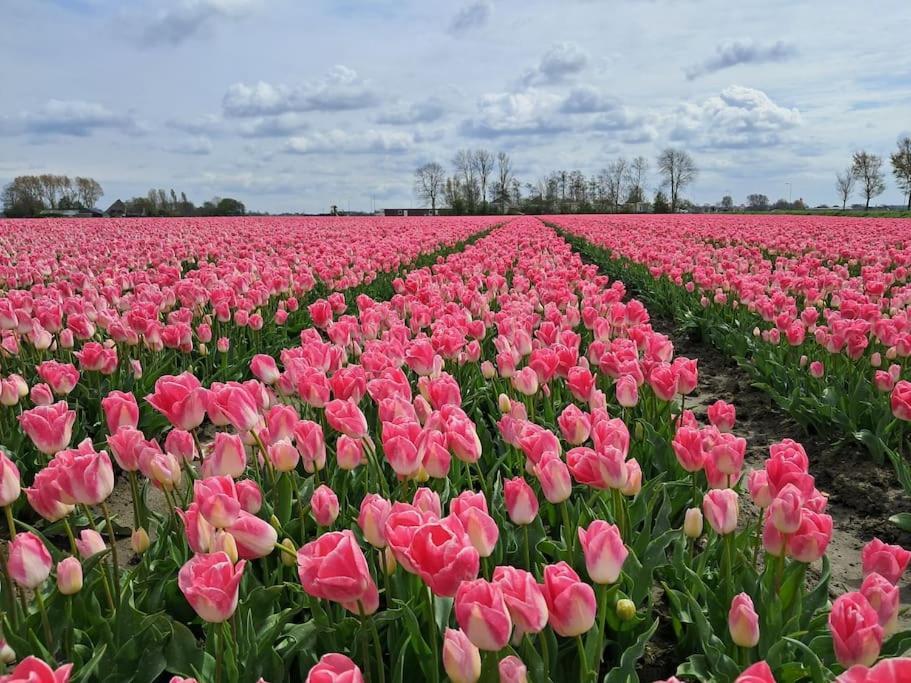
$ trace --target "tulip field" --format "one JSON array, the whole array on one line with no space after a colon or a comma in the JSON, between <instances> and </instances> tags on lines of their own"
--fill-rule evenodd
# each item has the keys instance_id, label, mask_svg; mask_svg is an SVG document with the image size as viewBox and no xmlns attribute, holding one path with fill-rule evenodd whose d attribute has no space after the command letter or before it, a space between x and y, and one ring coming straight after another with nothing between
<instances>
[{"instance_id":1,"label":"tulip field","mask_svg":"<svg viewBox=\"0 0 911 683\"><path fill-rule=\"evenodd\" d=\"M372 218L244 218L0 221L0 499L6 523L0 548L0 682L395 683L553 682L876 683L911 681L911 632L902 613L901 586L911 552L877 538L865 539L851 590L835 590L828 550L837 529L814 476L816 453L792 438L777 438L757 462L749 462L735 395L696 407L701 378L698 360L680 355L649 313L675 321L745 367L756 387L805 428L864 445L872 467L888 468L911 496L906 424L911 420L911 234L909 221L780 216L612 216ZM911 529L911 515L896 515L895 524Z\"/></svg>"}]
</instances>

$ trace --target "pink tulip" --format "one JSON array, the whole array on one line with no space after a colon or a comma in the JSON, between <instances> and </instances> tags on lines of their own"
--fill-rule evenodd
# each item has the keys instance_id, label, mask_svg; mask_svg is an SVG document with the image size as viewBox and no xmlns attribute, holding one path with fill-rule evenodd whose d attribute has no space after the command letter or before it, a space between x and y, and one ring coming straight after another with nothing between
<instances>
[{"instance_id":1,"label":"pink tulip","mask_svg":"<svg viewBox=\"0 0 911 683\"><path fill-rule=\"evenodd\" d=\"M572 448L567 454L567 462L569 469L577 482L600 490L621 489L627 485L628 472L623 452L611 446L603 446L597 450L585 447Z\"/></svg>"},{"instance_id":2,"label":"pink tulip","mask_svg":"<svg viewBox=\"0 0 911 683\"><path fill-rule=\"evenodd\" d=\"M240 504L241 509L253 515L257 514L261 508L262 504L262 492L259 486L255 481L249 479L246 479L235 482L235 489L237 493L237 498Z\"/></svg>"},{"instance_id":3,"label":"pink tulip","mask_svg":"<svg viewBox=\"0 0 911 683\"><path fill-rule=\"evenodd\" d=\"M617 379L615 387L615 396L617 401L622 407L629 408L635 407L638 403L639 398L638 393L638 386L634 378L630 375L623 375Z\"/></svg>"},{"instance_id":4,"label":"pink tulip","mask_svg":"<svg viewBox=\"0 0 911 683\"><path fill-rule=\"evenodd\" d=\"M250 560L262 558L271 554L277 541L277 532L274 527L267 522L252 514L242 510L230 527L226 529L235 540L240 559Z\"/></svg>"},{"instance_id":5,"label":"pink tulip","mask_svg":"<svg viewBox=\"0 0 911 683\"><path fill-rule=\"evenodd\" d=\"M365 538L374 548L382 549L386 547L385 527L386 521L391 511L391 503L377 494L369 493L362 499L357 522Z\"/></svg>"},{"instance_id":6,"label":"pink tulip","mask_svg":"<svg viewBox=\"0 0 911 683\"><path fill-rule=\"evenodd\" d=\"M108 445L119 467L125 471L135 471L139 469L139 458L143 448L147 445L143 433L137 429L129 426L124 426L108 437Z\"/></svg>"},{"instance_id":7,"label":"pink tulip","mask_svg":"<svg viewBox=\"0 0 911 683\"><path fill-rule=\"evenodd\" d=\"M734 683L776 683L776 682L770 667L765 661L760 661L750 666L740 674Z\"/></svg>"},{"instance_id":8,"label":"pink tulip","mask_svg":"<svg viewBox=\"0 0 911 683\"><path fill-rule=\"evenodd\" d=\"M579 527L577 531L585 559L587 572L592 581L597 584L613 584L619 579L628 551L617 527L602 520L593 520L587 529Z\"/></svg>"},{"instance_id":9,"label":"pink tulip","mask_svg":"<svg viewBox=\"0 0 911 683\"><path fill-rule=\"evenodd\" d=\"M435 518L440 518L442 515L442 504L439 495L431 489L424 487L420 487L416 490L412 500L412 505L418 510ZM453 500L451 505L457 501ZM486 510L486 501L484 509Z\"/></svg>"},{"instance_id":10,"label":"pink tulip","mask_svg":"<svg viewBox=\"0 0 911 683\"><path fill-rule=\"evenodd\" d=\"M201 387L199 380L189 372L185 372L177 376L165 375L156 380L154 393L146 397L147 401L157 410L165 416L174 427L190 431L199 426L205 418L207 398L207 391Z\"/></svg>"},{"instance_id":11,"label":"pink tulip","mask_svg":"<svg viewBox=\"0 0 911 683\"><path fill-rule=\"evenodd\" d=\"M355 469L365 462L362 441L343 434L338 437L336 444L336 461L340 469L350 471Z\"/></svg>"},{"instance_id":12,"label":"pink tulip","mask_svg":"<svg viewBox=\"0 0 911 683\"><path fill-rule=\"evenodd\" d=\"M300 453L293 443L288 439L283 438L276 441L267 447L267 452L269 460L276 471L281 472L289 472L294 470L300 460Z\"/></svg>"},{"instance_id":13,"label":"pink tulip","mask_svg":"<svg viewBox=\"0 0 911 683\"><path fill-rule=\"evenodd\" d=\"M838 661L847 668L857 664L869 667L878 657L883 639L883 628L880 626L877 613L861 593L852 592L841 595L834 601L828 620Z\"/></svg>"},{"instance_id":14,"label":"pink tulip","mask_svg":"<svg viewBox=\"0 0 911 683\"><path fill-rule=\"evenodd\" d=\"M48 406L54 403L54 397L50 387L46 384L42 383L34 384L29 392L29 398L35 406ZM12 406L17 404L19 400L18 394L9 392L5 394L8 397L4 405Z\"/></svg>"},{"instance_id":15,"label":"pink tulip","mask_svg":"<svg viewBox=\"0 0 911 683\"><path fill-rule=\"evenodd\" d=\"M892 583L897 584L911 560L911 553L899 546L886 544L878 538L874 538L863 549L861 554L863 571L865 577L875 572L881 575Z\"/></svg>"},{"instance_id":16,"label":"pink tulip","mask_svg":"<svg viewBox=\"0 0 911 683\"><path fill-rule=\"evenodd\" d=\"M533 470L540 484L545 497L551 504L557 504L569 498L572 490L572 484L569 470L564 462L553 451L548 451L543 454Z\"/></svg>"},{"instance_id":17,"label":"pink tulip","mask_svg":"<svg viewBox=\"0 0 911 683\"><path fill-rule=\"evenodd\" d=\"M739 593L732 601L728 616L728 625L731 637L735 645L747 648L755 647L758 643L760 635L759 626L759 618L754 608L753 603L749 595L745 593Z\"/></svg>"},{"instance_id":18,"label":"pink tulip","mask_svg":"<svg viewBox=\"0 0 911 683\"><path fill-rule=\"evenodd\" d=\"M261 418L258 404L251 392L243 385L236 383L229 384L211 388L207 395L206 409L213 423L219 424L225 421L230 424L239 432L245 432L254 428Z\"/></svg>"},{"instance_id":19,"label":"pink tulip","mask_svg":"<svg viewBox=\"0 0 911 683\"><path fill-rule=\"evenodd\" d=\"M736 411L735 406L722 400L718 400L707 408L707 413L710 423L714 426L721 432L726 433L732 430L736 420Z\"/></svg>"},{"instance_id":20,"label":"pink tulip","mask_svg":"<svg viewBox=\"0 0 911 683\"><path fill-rule=\"evenodd\" d=\"M109 434L115 434L121 427L126 426L136 428L139 420L139 409L135 398L132 393L128 393L117 391L111 391L101 402Z\"/></svg>"},{"instance_id":21,"label":"pink tulip","mask_svg":"<svg viewBox=\"0 0 911 683\"><path fill-rule=\"evenodd\" d=\"M199 510L209 523L218 528L226 528L231 526L239 515L241 508L234 482L230 476L223 475L209 477L195 481L193 486L194 494L194 500L199 506Z\"/></svg>"},{"instance_id":22,"label":"pink tulip","mask_svg":"<svg viewBox=\"0 0 911 683\"><path fill-rule=\"evenodd\" d=\"M564 637L573 637L589 631L594 624L597 606L594 591L588 584L583 583L569 565L564 562L545 566L543 592L547 604L550 624L556 633Z\"/></svg>"},{"instance_id":23,"label":"pink tulip","mask_svg":"<svg viewBox=\"0 0 911 683\"><path fill-rule=\"evenodd\" d=\"M434 594L445 597L453 597L462 582L476 578L480 567L479 554L458 518L451 515L443 519L426 522L414 529L404 559L429 587ZM387 540L398 558L402 555L397 549L393 536L390 532L390 525L395 515L395 507L387 522L386 529Z\"/></svg>"},{"instance_id":24,"label":"pink tulip","mask_svg":"<svg viewBox=\"0 0 911 683\"><path fill-rule=\"evenodd\" d=\"M174 455L184 462L189 463L196 459L198 454L195 441L192 434L184 430L173 429L169 431L165 440L165 450Z\"/></svg>"},{"instance_id":25,"label":"pink tulip","mask_svg":"<svg viewBox=\"0 0 911 683\"><path fill-rule=\"evenodd\" d=\"M310 500L311 510L311 514L318 526L325 527L330 527L335 521L339 513L339 502L335 493L327 486L324 484L318 487L314 492Z\"/></svg>"},{"instance_id":26,"label":"pink tulip","mask_svg":"<svg viewBox=\"0 0 911 683\"><path fill-rule=\"evenodd\" d=\"M525 367L520 370L516 371L511 380L515 390L521 394L527 396L534 396L537 392L539 387L538 382L538 377L532 368Z\"/></svg>"},{"instance_id":27,"label":"pink tulip","mask_svg":"<svg viewBox=\"0 0 911 683\"><path fill-rule=\"evenodd\" d=\"M0 506L9 506L19 498L21 491L20 471L14 462L2 451L0 451Z\"/></svg>"},{"instance_id":28,"label":"pink tulip","mask_svg":"<svg viewBox=\"0 0 911 683\"><path fill-rule=\"evenodd\" d=\"M182 593L201 619L210 623L221 623L230 618L236 610L238 599L238 592L245 564L243 560L234 565L224 551L210 554L196 555L182 566L178 574L178 585Z\"/></svg>"},{"instance_id":29,"label":"pink tulip","mask_svg":"<svg viewBox=\"0 0 911 683\"><path fill-rule=\"evenodd\" d=\"M867 600L878 615L879 623L883 628L884 636L888 637L897 630L898 620L898 613L900 606L900 599L899 588L879 574L875 572L866 576L860 588L860 592Z\"/></svg>"},{"instance_id":30,"label":"pink tulip","mask_svg":"<svg viewBox=\"0 0 911 683\"><path fill-rule=\"evenodd\" d=\"M788 484L779 491L769 507L770 518L777 529L783 534L794 534L799 528L802 520L803 506L803 496L797 487L792 484Z\"/></svg>"},{"instance_id":31,"label":"pink tulip","mask_svg":"<svg viewBox=\"0 0 911 683\"><path fill-rule=\"evenodd\" d=\"M472 643L482 650L495 652L506 646L512 632L512 621L499 585L482 579L465 581L460 585L454 600L454 609L457 622Z\"/></svg>"},{"instance_id":32,"label":"pink tulip","mask_svg":"<svg viewBox=\"0 0 911 683\"><path fill-rule=\"evenodd\" d=\"M477 683L481 674L481 660L479 650L462 631L447 628L445 632L442 653L443 666L446 673L452 683Z\"/></svg>"},{"instance_id":33,"label":"pink tulip","mask_svg":"<svg viewBox=\"0 0 911 683\"><path fill-rule=\"evenodd\" d=\"M355 614L372 614L378 607L378 592L369 571L364 555L350 530L338 532L328 532L299 548L297 557L299 578L305 591L315 597L336 602Z\"/></svg>"},{"instance_id":34,"label":"pink tulip","mask_svg":"<svg viewBox=\"0 0 911 683\"><path fill-rule=\"evenodd\" d=\"M703 502L703 510L706 519L715 532L722 536L736 531L738 516L738 497L736 492L731 489L714 489L706 493Z\"/></svg>"},{"instance_id":35,"label":"pink tulip","mask_svg":"<svg viewBox=\"0 0 911 683\"><path fill-rule=\"evenodd\" d=\"M81 531L79 535L76 539L76 546L80 556L86 560L95 555L105 551L107 548L103 537L98 532L91 529L86 529Z\"/></svg>"},{"instance_id":36,"label":"pink tulip","mask_svg":"<svg viewBox=\"0 0 911 683\"><path fill-rule=\"evenodd\" d=\"M338 653L330 653L322 656L317 664L309 670L305 683L363 683L364 679L361 670L349 657Z\"/></svg>"},{"instance_id":37,"label":"pink tulip","mask_svg":"<svg viewBox=\"0 0 911 683\"><path fill-rule=\"evenodd\" d=\"M881 660L871 668L860 665L853 666L835 679L836 683L898 683L911 679L911 657L900 657Z\"/></svg>"},{"instance_id":38,"label":"pink tulip","mask_svg":"<svg viewBox=\"0 0 911 683\"><path fill-rule=\"evenodd\" d=\"M788 554L794 559L800 562L811 563L820 559L825 553L832 536L833 521L829 515L817 513L806 508L802 514L801 524L796 532L788 536L786 545Z\"/></svg>"},{"instance_id":39,"label":"pink tulip","mask_svg":"<svg viewBox=\"0 0 911 683\"><path fill-rule=\"evenodd\" d=\"M57 453L50 465L57 471L57 482L60 488L60 498L63 503L70 504L99 505L113 492L114 483L113 465L106 451L96 452L90 440L86 438L76 449L62 450Z\"/></svg>"},{"instance_id":40,"label":"pink tulip","mask_svg":"<svg viewBox=\"0 0 911 683\"><path fill-rule=\"evenodd\" d=\"M503 487L505 502L510 519L514 524L522 526L531 524L538 515L539 505L535 492L527 482L521 477L505 480Z\"/></svg>"},{"instance_id":41,"label":"pink tulip","mask_svg":"<svg viewBox=\"0 0 911 683\"><path fill-rule=\"evenodd\" d=\"M309 474L321 470L325 467L326 459L326 447L324 435L321 425L315 422L307 420L299 420L294 429L295 442L303 460L304 468Z\"/></svg>"},{"instance_id":42,"label":"pink tulip","mask_svg":"<svg viewBox=\"0 0 911 683\"><path fill-rule=\"evenodd\" d=\"M277 404L270 408L265 415L265 419L268 431L269 440L273 442L283 439L293 439L293 431L300 418L296 410L291 406Z\"/></svg>"},{"instance_id":43,"label":"pink tulip","mask_svg":"<svg viewBox=\"0 0 911 683\"><path fill-rule=\"evenodd\" d=\"M72 437L72 430L76 417L75 411L69 410L66 402L61 401L49 406L39 406L21 413L18 418L22 428L26 433L40 452L51 456L67 447Z\"/></svg>"},{"instance_id":44,"label":"pink tulip","mask_svg":"<svg viewBox=\"0 0 911 683\"><path fill-rule=\"evenodd\" d=\"M242 476L246 468L246 461L247 457L244 444L240 436L235 434L230 434L226 432L216 432L213 447L211 454L203 461L203 471L206 476L228 475L236 479Z\"/></svg>"},{"instance_id":45,"label":"pink tulip","mask_svg":"<svg viewBox=\"0 0 911 683\"><path fill-rule=\"evenodd\" d=\"M510 655L500 660L498 667L500 683L527 683L527 668L517 656Z\"/></svg>"},{"instance_id":46,"label":"pink tulip","mask_svg":"<svg viewBox=\"0 0 911 683\"><path fill-rule=\"evenodd\" d=\"M74 557L67 557L57 563L56 576L56 580L58 591L63 595L73 595L77 593L82 589L83 583L83 574L82 567L78 559Z\"/></svg>"},{"instance_id":47,"label":"pink tulip","mask_svg":"<svg viewBox=\"0 0 911 683\"><path fill-rule=\"evenodd\" d=\"M33 590L42 584L49 576L52 564L52 558L43 542L34 534L30 532L21 532L9 543L8 552L8 570L10 578L21 587Z\"/></svg>"},{"instance_id":48,"label":"pink tulip","mask_svg":"<svg viewBox=\"0 0 911 683\"><path fill-rule=\"evenodd\" d=\"M677 431L671 444L678 461L682 468L688 472L696 472L702 469L705 461L705 455L702 435L698 429L689 427L681 427Z\"/></svg>"},{"instance_id":49,"label":"pink tulip","mask_svg":"<svg viewBox=\"0 0 911 683\"><path fill-rule=\"evenodd\" d=\"M28 656L19 663L9 674L0 676L0 683L68 683L72 672L73 664L64 664L55 670L41 660L33 656Z\"/></svg>"},{"instance_id":50,"label":"pink tulip","mask_svg":"<svg viewBox=\"0 0 911 683\"><path fill-rule=\"evenodd\" d=\"M49 385L53 392L59 396L64 396L69 394L79 382L80 376L79 372L71 363L64 364L51 360L41 363L37 368L38 375Z\"/></svg>"},{"instance_id":51,"label":"pink tulip","mask_svg":"<svg viewBox=\"0 0 911 683\"><path fill-rule=\"evenodd\" d=\"M333 429L354 439L361 439L368 434L366 419L358 406L354 402L335 399L327 403L325 407L326 420Z\"/></svg>"},{"instance_id":52,"label":"pink tulip","mask_svg":"<svg viewBox=\"0 0 911 683\"><path fill-rule=\"evenodd\" d=\"M256 354L252 359L250 365L252 373L261 381L268 385L272 385L278 380L280 373L278 369L274 358L268 355L262 354Z\"/></svg>"},{"instance_id":53,"label":"pink tulip","mask_svg":"<svg viewBox=\"0 0 911 683\"><path fill-rule=\"evenodd\" d=\"M564 439L570 444L576 446L580 445L588 439L591 431L591 421L590 417L573 404L569 404L559 416L557 421Z\"/></svg>"},{"instance_id":54,"label":"pink tulip","mask_svg":"<svg viewBox=\"0 0 911 683\"><path fill-rule=\"evenodd\" d=\"M493 581L499 585L502 591L505 602L515 628L515 638L520 639L525 634L534 634L540 632L548 623L548 607L541 587L530 572L510 566L497 566L493 574Z\"/></svg>"}]
</instances>

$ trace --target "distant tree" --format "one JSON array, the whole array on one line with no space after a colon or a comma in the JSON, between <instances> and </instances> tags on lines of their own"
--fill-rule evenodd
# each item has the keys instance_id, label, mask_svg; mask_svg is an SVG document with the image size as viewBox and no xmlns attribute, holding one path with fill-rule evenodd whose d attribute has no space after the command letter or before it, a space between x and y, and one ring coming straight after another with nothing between
<instances>
[{"instance_id":1,"label":"distant tree","mask_svg":"<svg viewBox=\"0 0 911 683\"><path fill-rule=\"evenodd\" d=\"M852 163L852 173L858 182L861 192L865 199L865 209L869 209L871 199L883 193L885 189L884 173L882 169L883 163L882 157L863 150L854 153Z\"/></svg>"},{"instance_id":2,"label":"distant tree","mask_svg":"<svg viewBox=\"0 0 911 683\"><path fill-rule=\"evenodd\" d=\"M223 198L216 202L216 215L223 216L241 216L245 214L245 207L243 203L236 199L232 198Z\"/></svg>"},{"instance_id":3,"label":"distant tree","mask_svg":"<svg viewBox=\"0 0 911 683\"><path fill-rule=\"evenodd\" d=\"M43 199L40 181L37 176L18 176L3 188L2 200L4 215L11 218L23 218L37 216L46 206Z\"/></svg>"},{"instance_id":4,"label":"distant tree","mask_svg":"<svg viewBox=\"0 0 911 683\"><path fill-rule=\"evenodd\" d=\"M645 201L645 187L649 165L648 160L643 156L639 156L631 160L628 171L628 193L626 202L630 204L637 204Z\"/></svg>"},{"instance_id":5,"label":"distant tree","mask_svg":"<svg viewBox=\"0 0 911 683\"><path fill-rule=\"evenodd\" d=\"M460 204L464 205L463 211L474 214L477 204L480 190L476 172L476 166L474 158L474 153L470 150L458 150L455 155L452 162L458 182L453 185L453 189L458 189L460 194Z\"/></svg>"},{"instance_id":6,"label":"distant tree","mask_svg":"<svg viewBox=\"0 0 911 683\"><path fill-rule=\"evenodd\" d=\"M610 163L604 173L604 179L606 187L607 200L611 205L613 211L618 213L623 196L626 182L628 178L628 171L629 165L627 160L623 157L619 157Z\"/></svg>"},{"instance_id":7,"label":"distant tree","mask_svg":"<svg viewBox=\"0 0 911 683\"><path fill-rule=\"evenodd\" d=\"M669 204L667 198L661 190L658 190L655 195L653 203L653 213L669 213L671 209Z\"/></svg>"},{"instance_id":8,"label":"distant tree","mask_svg":"<svg viewBox=\"0 0 911 683\"><path fill-rule=\"evenodd\" d=\"M480 201L486 208L487 200L487 191L490 176L494 169L494 156L488 150L482 149L477 149L471 155L471 162L474 168L475 174L478 180L480 192Z\"/></svg>"},{"instance_id":9,"label":"distant tree","mask_svg":"<svg viewBox=\"0 0 911 683\"><path fill-rule=\"evenodd\" d=\"M75 177L75 189L78 201L84 208L93 208L104 194L102 187L97 181L91 178L81 177Z\"/></svg>"},{"instance_id":10,"label":"distant tree","mask_svg":"<svg viewBox=\"0 0 911 683\"><path fill-rule=\"evenodd\" d=\"M749 194L747 200L748 208L752 210L767 210L769 207L769 200L767 196L763 194Z\"/></svg>"},{"instance_id":11,"label":"distant tree","mask_svg":"<svg viewBox=\"0 0 911 683\"><path fill-rule=\"evenodd\" d=\"M670 211L675 213L679 205L680 192L696 178L698 172L694 160L686 151L673 148L665 148L658 157L658 168L663 180L663 186L668 187L670 195Z\"/></svg>"},{"instance_id":12,"label":"distant tree","mask_svg":"<svg viewBox=\"0 0 911 683\"><path fill-rule=\"evenodd\" d=\"M733 198L729 195L725 195L721 201L721 207L726 210L731 210L733 207Z\"/></svg>"},{"instance_id":13,"label":"distant tree","mask_svg":"<svg viewBox=\"0 0 911 683\"><path fill-rule=\"evenodd\" d=\"M842 173L836 173L836 182L835 186L837 194L842 202L842 209L845 210L847 202L853 192L855 184L855 177L852 168L848 168Z\"/></svg>"},{"instance_id":14,"label":"distant tree","mask_svg":"<svg viewBox=\"0 0 911 683\"><path fill-rule=\"evenodd\" d=\"M437 204L443 193L445 182L445 170L441 165L435 162L432 162L421 165L415 172L415 191L417 195L425 205L429 204L433 213L436 213Z\"/></svg>"},{"instance_id":15,"label":"distant tree","mask_svg":"<svg viewBox=\"0 0 911 683\"><path fill-rule=\"evenodd\" d=\"M890 159L897 186L907 194L907 208L911 212L911 137L905 136L898 140L897 146L898 150L890 155Z\"/></svg>"},{"instance_id":16,"label":"distant tree","mask_svg":"<svg viewBox=\"0 0 911 683\"><path fill-rule=\"evenodd\" d=\"M787 210L791 208L791 204L784 198L781 198L772 205L772 209L777 210Z\"/></svg>"},{"instance_id":17,"label":"distant tree","mask_svg":"<svg viewBox=\"0 0 911 683\"><path fill-rule=\"evenodd\" d=\"M494 191L494 201L500 204L502 213L506 213L512 200L518 201L518 188L512 172L511 160L507 153L501 151L497 155L497 174Z\"/></svg>"}]
</instances>

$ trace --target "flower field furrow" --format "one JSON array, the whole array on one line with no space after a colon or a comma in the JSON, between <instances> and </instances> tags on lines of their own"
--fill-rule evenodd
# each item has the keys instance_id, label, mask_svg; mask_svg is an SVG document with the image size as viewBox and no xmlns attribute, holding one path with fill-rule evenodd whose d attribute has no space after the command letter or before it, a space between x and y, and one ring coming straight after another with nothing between
<instances>
[{"instance_id":1,"label":"flower field furrow","mask_svg":"<svg viewBox=\"0 0 911 683\"><path fill-rule=\"evenodd\" d=\"M898 631L899 583L911 553L874 539L862 550L863 584L830 602L827 548L834 530L804 447L788 438L772 445L762 468L746 471L734 404L717 401L702 424L685 403L701 382L697 362L675 354L671 339L653 329L648 309L539 219L520 216L479 234L491 222L439 219L383 239L409 241L404 261L365 260L356 280L325 268L301 318L256 330L234 319L246 307L231 305L236 368L208 362L205 354L178 365L175 350L144 348L146 367L156 363L155 382L143 386L106 370L105 355L116 348L115 364L128 363L126 349L105 324L77 343L80 369L74 367L56 329L37 376L10 379L16 396L1 440L17 447L0 456L0 495L10 534L2 559L3 660L14 670L0 681L410 681L636 681L658 635L675 644L667 659L647 663L670 681L769 682L902 680L911 674L910 633ZM117 295L99 292L116 278L94 261L83 278L66 252L34 272L9 275L18 287L69 289L128 318L135 293L167 292L149 312L154 321L219 315L211 295L232 280L240 299L260 289L274 247L291 270L316 273L320 256L272 233L250 236L230 221L189 226L191 251L168 241L154 221L148 225L177 271L172 282L139 287L146 265L133 244L107 259L125 264ZM364 219L332 243L344 259L369 250L375 225ZM251 276L208 278L206 235L235 245L223 268ZM112 516L111 495L117 485L129 487L130 511ZM457 242L461 248L422 264L416 256ZM391 273L382 292L357 286L382 272ZM206 299L193 305L185 283L205 283ZM298 295L279 287L258 306ZM314 221L321 236L339 223ZM130 534L130 558L117 538ZM186 252L195 268L179 272Z\"/></svg>"},{"instance_id":2,"label":"flower field furrow","mask_svg":"<svg viewBox=\"0 0 911 683\"><path fill-rule=\"evenodd\" d=\"M911 494L911 470L907 461L906 424L911 417L911 383L907 381L911 338L909 271L911 255L907 221L785 217L672 216L656 220L650 217L590 218L554 217L547 219L580 241L575 244L610 273L622 273L652 306L686 326L698 328L704 336L747 368L778 404L806 426L834 428L864 444L879 463L889 459L905 489Z\"/></svg>"}]
</instances>

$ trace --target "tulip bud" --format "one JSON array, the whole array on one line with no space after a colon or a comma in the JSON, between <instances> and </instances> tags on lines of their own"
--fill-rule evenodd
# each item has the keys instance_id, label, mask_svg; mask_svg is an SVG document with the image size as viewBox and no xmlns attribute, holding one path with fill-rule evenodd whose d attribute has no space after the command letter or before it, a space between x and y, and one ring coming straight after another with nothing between
<instances>
[{"instance_id":1,"label":"tulip bud","mask_svg":"<svg viewBox=\"0 0 911 683\"><path fill-rule=\"evenodd\" d=\"M619 599L616 605L616 614L621 621L628 621L632 619L636 616L636 605L632 600L626 599Z\"/></svg>"},{"instance_id":2,"label":"tulip bud","mask_svg":"<svg viewBox=\"0 0 911 683\"><path fill-rule=\"evenodd\" d=\"M387 575L393 575L396 571L398 564L394 554L391 548L387 546L383 551L384 566L383 567Z\"/></svg>"},{"instance_id":3,"label":"tulip bud","mask_svg":"<svg viewBox=\"0 0 911 683\"><path fill-rule=\"evenodd\" d=\"M481 664L480 653L477 647L471 643L465 634L461 630L446 629L442 654L444 669L453 683L475 683L479 680L481 672Z\"/></svg>"},{"instance_id":4,"label":"tulip bud","mask_svg":"<svg viewBox=\"0 0 911 683\"><path fill-rule=\"evenodd\" d=\"M136 554L142 554L150 547L150 539L145 529L141 527L135 530L134 530L131 536L131 547Z\"/></svg>"},{"instance_id":5,"label":"tulip bud","mask_svg":"<svg viewBox=\"0 0 911 683\"><path fill-rule=\"evenodd\" d=\"M481 372L483 377L488 380L494 378L496 375L496 369L494 365L489 361L485 361L481 363Z\"/></svg>"},{"instance_id":6,"label":"tulip bud","mask_svg":"<svg viewBox=\"0 0 911 683\"><path fill-rule=\"evenodd\" d=\"M644 432L644 428L641 422L637 421L634 430L635 441L639 441L643 438Z\"/></svg>"},{"instance_id":7,"label":"tulip bud","mask_svg":"<svg viewBox=\"0 0 911 683\"><path fill-rule=\"evenodd\" d=\"M759 629L758 616L755 611L753 603L749 595L745 593L741 593L733 598L728 617L729 630L734 643L740 647L751 648L757 645L760 636Z\"/></svg>"},{"instance_id":8,"label":"tulip bud","mask_svg":"<svg viewBox=\"0 0 911 683\"><path fill-rule=\"evenodd\" d=\"M293 542L290 538L285 538L281 545L291 551L290 553L282 551L279 556L283 565L288 566L296 566L296 549Z\"/></svg>"},{"instance_id":9,"label":"tulip bud","mask_svg":"<svg viewBox=\"0 0 911 683\"><path fill-rule=\"evenodd\" d=\"M507 395L501 392L498 397L498 405L499 409L502 414L508 414L511 410L511 401Z\"/></svg>"},{"instance_id":10,"label":"tulip bud","mask_svg":"<svg viewBox=\"0 0 911 683\"><path fill-rule=\"evenodd\" d=\"M695 539L702 535L703 527L703 516L700 508L691 508L686 511L683 529L685 536L691 539Z\"/></svg>"},{"instance_id":11,"label":"tulip bud","mask_svg":"<svg viewBox=\"0 0 911 683\"><path fill-rule=\"evenodd\" d=\"M232 564L236 563L238 559L238 550L236 542L232 534L219 528L213 536L210 548L210 552L224 552L229 558Z\"/></svg>"},{"instance_id":12,"label":"tulip bud","mask_svg":"<svg viewBox=\"0 0 911 683\"><path fill-rule=\"evenodd\" d=\"M57 586L60 593L64 595L72 595L79 592L83 586L83 577L82 566L77 558L70 556L60 561L57 565Z\"/></svg>"}]
</instances>

